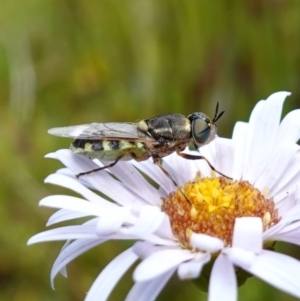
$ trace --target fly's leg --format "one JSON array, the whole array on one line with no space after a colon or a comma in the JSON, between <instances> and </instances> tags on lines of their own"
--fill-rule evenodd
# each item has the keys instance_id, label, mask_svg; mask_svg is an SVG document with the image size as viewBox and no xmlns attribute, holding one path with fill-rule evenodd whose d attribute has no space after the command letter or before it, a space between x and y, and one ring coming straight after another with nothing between
<instances>
[{"instance_id":1,"label":"fly's leg","mask_svg":"<svg viewBox=\"0 0 300 301\"><path fill-rule=\"evenodd\" d=\"M78 173L76 176L76 178L79 178L81 176L96 172L112 167L118 163L118 161L119 161L125 156L129 154L127 152L123 154L116 158L116 160L110 164L105 166L101 167L91 170L84 172Z\"/></svg>"},{"instance_id":2,"label":"fly's leg","mask_svg":"<svg viewBox=\"0 0 300 301\"><path fill-rule=\"evenodd\" d=\"M177 154L185 159L192 160L204 160L208 164L211 169L220 175L231 180L233 179L229 177L219 171L211 164L207 158L201 155L192 155L179 152L177 152Z\"/></svg>"},{"instance_id":3,"label":"fly's leg","mask_svg":"<svg viewBox=\"0 0 300 301\"><path fill-rule=\"evenodd\" d=\"M191 204L191 203L188 199L184 193L178 185L177 183L168 172L161 164L161 159L159 158L153 157L153 160L154 162L162 171L173 183L179 190L188 203Z\"/></svg>"}]
</instances>

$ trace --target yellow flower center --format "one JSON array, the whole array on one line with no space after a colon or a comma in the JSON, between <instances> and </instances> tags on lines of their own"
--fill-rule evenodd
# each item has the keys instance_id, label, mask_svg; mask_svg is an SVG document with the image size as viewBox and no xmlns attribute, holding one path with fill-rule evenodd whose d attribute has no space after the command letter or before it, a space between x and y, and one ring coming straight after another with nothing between
<instances>
[{"instance_id":1,"label":"yellow flower center","mask_svg":"<svg viewBox=\"0 0 300 301\"><path fill-rule=\"evenodd\" d=\"M275 206L273 199L267 199L259 190L255 188L247 181L234 181L224 177L202 178L198 172L193 182L187 182L183 187L163 198L162 210L167 213L170 219L172 229L175 236L181 243L184 247L189 248L189 238L192 233L200 233L205 234L222 239L226 247L231 245L234 225L236 217L259 217L263 220L264 231L279 222L278 212Z\"/></svg>"}]
</instances>

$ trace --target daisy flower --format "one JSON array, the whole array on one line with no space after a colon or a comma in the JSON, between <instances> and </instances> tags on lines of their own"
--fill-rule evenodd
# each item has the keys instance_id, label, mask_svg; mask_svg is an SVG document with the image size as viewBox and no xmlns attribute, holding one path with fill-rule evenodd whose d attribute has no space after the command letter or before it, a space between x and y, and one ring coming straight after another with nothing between
<instances>
[{"instance_id":1,"label":"daisy flower","mask_svg":"<svg viewBox=\"0 0 300 301\"><path fill-rule=\"evenodd\" d=\"M231 140L217 137L214 141L201 148L201 153L219 170L230 178L221 177L213 172L203 160L190 161L173 154L163 159L163 166L180 186L180 191L151 160L140 162L120 162L110 169L86 175L78 179L74 176L80 172L94 169L103 163L90 160L86 157L72 154L70 150L60 150L46 156L60 161L67 167L46 178L45 182L65 187L75 191L80 197L61 195L48 196L40 201L40 205L60 209L50 217L48 225L83 217L91 217L85 224L59 227L36 235L29 240L29 244L47 241L67 240L53 266L51 274L51 283L59 272L66 276L66 265L79 255L108 240L136 240L133 245L110 262L99 275L90 289L85 300L106 300L122 276L134 263L139 262L133 273L134 284L125 300L154 300L174 273L181 279L192 279L203 290L208 290L208 300L237 300L237 289L251 273L273 286L300 299L300 262L289 256L274 252L276 240L300 245L300 149L296 143L300 136L300 110L291 111L281 122L281 113L284 100L291 93L279 92L256 104L248 122L236 122ZM156 182L160 188L148 182L142 174Z\"/></svg>"}]
</instances>

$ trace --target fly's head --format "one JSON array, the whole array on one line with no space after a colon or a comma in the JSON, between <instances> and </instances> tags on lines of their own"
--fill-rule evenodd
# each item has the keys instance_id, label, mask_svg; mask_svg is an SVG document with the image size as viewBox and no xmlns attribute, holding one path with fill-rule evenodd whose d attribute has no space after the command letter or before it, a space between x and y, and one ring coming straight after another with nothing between
<instances>
[{"instance_id":1,"label":"fly's head","mask_svg":"<svg viewBox=\"0 0 300 301\"><path fill-rule=\"evenodd\" d=\"M217 104L214 118L211 120L208 116L203 113L199 112L192 113L188 117L191 123L191 131L193 139L194 147L197 148L209 143L214 139L217 133L217 130L216 121L223 115L224 111L220 113L218 113L219 103L218 101Z\"/></svg>"}]
</instances>

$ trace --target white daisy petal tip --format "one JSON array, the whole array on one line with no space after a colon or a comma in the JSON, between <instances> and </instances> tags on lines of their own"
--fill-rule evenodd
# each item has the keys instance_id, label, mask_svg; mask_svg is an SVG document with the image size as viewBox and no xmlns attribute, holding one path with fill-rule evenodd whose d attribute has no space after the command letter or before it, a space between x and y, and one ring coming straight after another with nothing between
<instances>
[{"instance_id":1,"label":"white daisy petal tip","mask_svg":"<svg viewBox=\"0 0 300 301\"><path fill-rule=\"evenodd\" d=\"M113 210L106 211L106 213L101 215L98 220L96 228L96 232L100 237L112 235L118 232L122 225L126 223L128 221L131 214L131 208L129 207L120 207Z\"/></svg>"},{"instance_id":2,"label":"white daisy petal tip","mask_svg":"<svg viewBox=\"0 0 300 301\"><path fill-rule=\"evenodd\" d=\"M193 260L186 262L181 263L177 270L178 277L183 280L188 279L195 279L199 277L201 273L203 266L210 261L211 257L211 254L207 252L205 253L198 252Z\"/></svg>"},{"instance_id":3,"label":"white daisy petal tip","mask_svg":"<svg viewBox=\"0 0 300 301\"><path fill-rule=\"evenodd\" d=\"M235 221L234 229L233 233L232 246L236 248L239 248L253 252L257 254L261 252L263 245L263 241L262 237L263 231L263 223L261 218L257 217L244 217L240 218L236 218Z\"/></svg>"},{"instance_id":4,"label":"white daisy petal tip","mask_svg":"<svg viewBox=\"0 0 300 301\"><path fill-rule=\"evenodd\" d=\"M280 92L276 92L270 95L266 100L269 101L275 101L277 99L284 99L292 94L290 93L292 92L284 91L278 91Z\"/></svg>"},{"instance_id":5,"label":"white daisy petal tip","mask_svg":"<svg viewBox=\"0 0 300 301\"><path fill-rule=\"evenodd\" d=\"M219 251L224 247L224 243L221 239L204 234L198 233L192 233L189 242L191 246L199 250L206 251L212 253L218 252Z\"/></svg>"},{"instance_id":6,"label":"white daisy petal tip","mask_svg":"<svg viewBox=\"0 0 300 301\"><path fill-rule=\"evenodd\" d=\"M50 153L49 153L44 156L46 158L58 159L57 158L56 153L54 152Z\"/></svg>"},{"instance_id":7,"label":"white daisy petal tip","mask_svg":"<svg viewBox=\"0 0 300 301\"><path fill-rule=\"evenodd\" d=\"M147 258L144 259L136 268L133 275L134 281L139 282L148 281L157 277L170 270L175 269L182 263L191 260L195 255L191 252L186 250L176 249L158 248L154 246L152 249L152 253L153 254L149 253Z\"/></svg>"}]
</instances>

